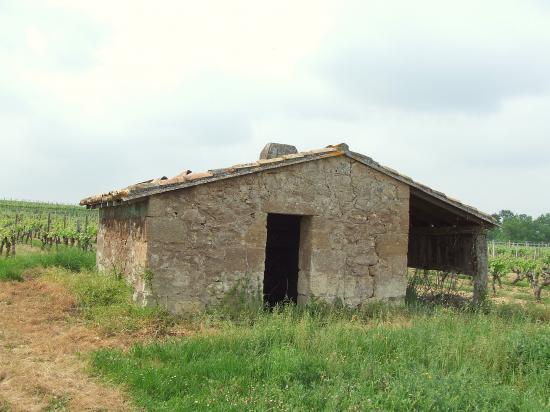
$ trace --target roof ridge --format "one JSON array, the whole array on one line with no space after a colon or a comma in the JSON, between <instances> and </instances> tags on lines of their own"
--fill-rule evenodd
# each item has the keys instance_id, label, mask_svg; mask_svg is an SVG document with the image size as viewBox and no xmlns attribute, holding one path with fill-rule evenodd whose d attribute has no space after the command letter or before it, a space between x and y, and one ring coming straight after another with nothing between
<instances>
[{"instance_id":1,"label":"roof ridge","mask_svg":"<svg viewBox=\"0 0 550 412\"><path fill-rule=\"evenodd\" d=\"M187 170L171 178L164 177L149 180L120 189L82 199L79 204L89 207L108 206L156 194L234 177L325 158L344 155L414 188L470 214L490 224L496 224L491 216L448 196L444 193L431 188L413 180L413 179L375 161L371 157L351 151L346 143L341 143L323 148L309 150L267 159L260 159L254 162L237 164L225 168L215 169L199 172L193 172Z\"/></svg>"}]
</instances>

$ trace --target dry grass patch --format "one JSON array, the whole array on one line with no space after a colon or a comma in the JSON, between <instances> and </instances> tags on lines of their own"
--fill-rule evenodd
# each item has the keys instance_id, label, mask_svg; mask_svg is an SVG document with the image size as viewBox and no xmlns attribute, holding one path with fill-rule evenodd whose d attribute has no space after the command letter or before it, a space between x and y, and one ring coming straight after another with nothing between
<instances>
[{"instance_id":1,"label":"dry grass patch","mask_svg":"<svg viewBox=\"0 0 550 412\"><path fill-rule=\"evenodd\" d=\"M121 411L134 409L124 393L100 382L87 374L87 353L103 348L116 348L125 349L139 342L150 342L165 338L189 335L196 332L160 310L140 308L132 304L130 291L124 281L90 271L74 272L66 269L30 267L21 272L21 278L25 281L1 282L0 294L0 411L43 411L66 410Z\"/></svg>"},{"instance_id":2,"label":"dry grass patch","mask_svg":"<svg viewBox=\"0 0 550 412\"><path fill-rule=\"evenodd\" d=\"M106 340L100 337L96 331L73 319L75 312L75 299L68 290L60 285L41 279L33 279L25 282L4 282L0 291L0 375L1 406L6 410L27 411L62 410L62 406L69 410L98 410L121 411L132 410L126 396L117 390L106 386L84 373L86 363L78 354L108 346L121 346L121 342Z\"/></svg>"}]
</instances>

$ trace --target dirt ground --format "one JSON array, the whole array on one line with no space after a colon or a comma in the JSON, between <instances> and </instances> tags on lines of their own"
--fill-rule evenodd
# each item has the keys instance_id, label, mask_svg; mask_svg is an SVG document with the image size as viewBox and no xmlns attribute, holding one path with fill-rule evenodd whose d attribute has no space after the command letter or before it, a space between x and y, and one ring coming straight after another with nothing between
<instances>
[{"instance_id":1,"label":"dirt ground","mask_svg":"<svg viewBox=\"0 0 550 412\"><path fill-rule=\"evenodd\" d=\"M38 279L21 282L0 282L0 412L9 411L59 411L63 410L86 411L123 411L136 410L122 392L102 383L85 372L86 362L85 354L97 348L108 346L128 346L130 338L99 336L98 332L85 325L74 316L74 302L68 292L58 285Z\"/></svg>"}]
</instances>

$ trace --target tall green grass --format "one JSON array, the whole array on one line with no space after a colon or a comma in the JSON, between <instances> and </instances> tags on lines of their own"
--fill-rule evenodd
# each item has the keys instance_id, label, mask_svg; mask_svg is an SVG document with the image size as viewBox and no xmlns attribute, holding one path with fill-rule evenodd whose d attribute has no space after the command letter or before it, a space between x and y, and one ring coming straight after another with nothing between
<instances>
[{"instance_id":1,"label":"tall green grass","mask_svg":"<svg viewBox=\"0 0 550 412\"><path fill-rule=\"evenodd\" d=\"M37 267L61 267L76 272L82 270L90 270L94 268L96 263L95 257L95 253L81 250L77 248L62 247L57 250L41 253L34 253L17 256L14 258L0 258L0 281L5 280L23 280L22 274L26 269Z\"/></svg>"},{"instance_id":2,"label":"tall green grass","mask_svg":"<svg viewBox=\"0 0 550 412\"><path fill-rule=\"evenodd\" d=\"M174 317L169 315L161 307L142 307L135 304L132 299L132 290L125 280L113 275L100 273L96 271L83 270L78 273L55 268L45 272L43 278L62 284L71 292L75 299L76 309L85 320L97 327L106 334L125 333L130 333L146 327L158 334L162 334L174 321Z\"/></svg>"},{"instance_id":3,"label":"tall green grass","mask_svg":"<svg viewBox=\"0 0 550 412\"><path fill-rule=\"evenodd\" d=\"M139 406L155 411L202 410L390 410L493 411L516 410L534 411L550 409L550 325L510 308L506 311L468 312L447 309L411 307L378 312L374 317L354 316L347 312L319 313L292 307L258 315L251 326L228 320L215 335L200 335L176 341L136 346L128 352L106 349L93 354L92 365L97 373L127 388Z\"/></svg>"}]
</instances>

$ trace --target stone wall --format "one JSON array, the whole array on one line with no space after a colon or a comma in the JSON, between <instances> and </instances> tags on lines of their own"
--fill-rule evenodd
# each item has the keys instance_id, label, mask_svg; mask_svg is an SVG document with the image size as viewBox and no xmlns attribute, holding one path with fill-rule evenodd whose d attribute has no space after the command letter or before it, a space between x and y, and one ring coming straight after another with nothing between
<instances>
[{"instance_id":1,"label":"stone wall","mask_svg":"<svg viewBox=\"0 0 550 412\"><path fill-rule=\"evenodd\" d=\"M152 274L152 297L173 312L187 311L218 303L234 288L245 286L261 292L264 271L267 213L277 213L306 215L302 218L298 291L298 301L303 302L313 296L330 302L338 298L349 305L358 305L370 299L403 298L406 287L407 253L409 218L409 190L408 186L348 158L342 156L292 165L151 196L146 210L147 244L147 258L143 259L143 231L128 238L127 247L131 244L138 248L139 262L146 262ZM110 229L104 228L103 239Z\"/></svg>"},{"instance_id":2,"label":"stone wall","mask_svg":"<svg viewBox=\"0 0 550 412\"><path fill-rule=\"evenodd\" d=\"M148 303L147 299L149 288L146 281L145 270L147 266L147 246L145 226L147 211L147 201L133 204L100 209L100 223L97 238L97 264L99 270L110 273L119 273L124 274L134 289L134 300L144 304Z\"/></svg>"}]
</instances>

